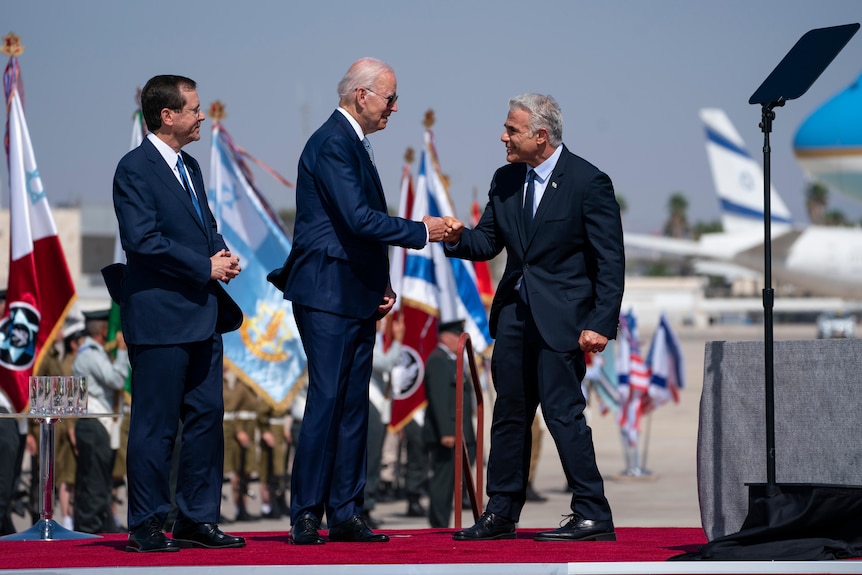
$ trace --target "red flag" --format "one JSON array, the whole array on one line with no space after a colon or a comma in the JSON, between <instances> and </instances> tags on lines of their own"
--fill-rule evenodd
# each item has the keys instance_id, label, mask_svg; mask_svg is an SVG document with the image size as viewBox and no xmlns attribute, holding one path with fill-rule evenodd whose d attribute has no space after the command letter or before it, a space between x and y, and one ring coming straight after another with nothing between
<instances>
[{"instance_id":1,"label":"red flag","mask_svg":"<svg viewBox=\"0 0 862 575\"><path fill-rule=\"evenodd\" d=\"M19 91L20 78L17 58L12 55L4 72L4 88L7 106L6 147L10 181L10 260L6 310L0 321L0 385L17 411L24 411L28 402L28 378L41 361L44 352L62 326L66 314L76 299L75 290L35 160Z\"/></svg>"},{"instance_id":2,"label":"red flag","mask_svg":"<svg viewBox=\"0 0 862 575\"><path fill-rule=\"evenodd\" d=\"M398 296L394 313L403 314L405 321L405 334L402 349L402 357L398 365L391 373L392 400L391 404L390 431L397 431L409 422L415 412L425 407L427 403L424 385L424 366L426 358L437 345L436 317L403 298L403 282L406 254L404 248L394 247L391 259L391 282L394 290ZM402 176L401 196L399 207L399 217L410 219L413 208L414 194L411 170L409 164L405 164Z\"/></svg>"},{"instance_id":3,"label":"red flag","mask_svg":"<svg viewBox=\"0 0 862 575\"><path fill-rule=\"evenodd\" d=\"M473 264L477 282L477 287L481 298L486 307L490 307L494 296L494 291L489 266L487 261L475 261ZM480 205L477 200L474 200L471 211L471 226L475 227L478 223L481 217Z\"/></svg>"}]
</instances>

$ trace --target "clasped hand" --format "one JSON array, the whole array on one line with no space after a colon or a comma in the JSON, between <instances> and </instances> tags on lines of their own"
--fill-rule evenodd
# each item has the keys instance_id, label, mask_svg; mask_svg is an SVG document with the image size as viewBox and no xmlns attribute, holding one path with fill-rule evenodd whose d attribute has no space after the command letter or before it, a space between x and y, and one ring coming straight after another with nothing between
<instances>
[{"instance_id":1,"label":"clasped hand","mask_svg":"<svg viewBox=\"0 0 862 575\"><path fill-rule=\"evenodd\" d=\"M241 272L238 256L232 256L230 251L223 249L211 256L211 279L227 283Z\"/></svg>"},{"instance_id":2,"label":"clasped hand","mask_svg":"<svg viewBox=\"0 0 862 575\"><path fill-rule=\"evenodd\" d=\"M465 225L456 218L451 216L439 217L425 216L422 221L427 226L430 242L439 242L443 241L451 243L457 242L460 238L461 233Z\"/></svg>"}]
</instances>

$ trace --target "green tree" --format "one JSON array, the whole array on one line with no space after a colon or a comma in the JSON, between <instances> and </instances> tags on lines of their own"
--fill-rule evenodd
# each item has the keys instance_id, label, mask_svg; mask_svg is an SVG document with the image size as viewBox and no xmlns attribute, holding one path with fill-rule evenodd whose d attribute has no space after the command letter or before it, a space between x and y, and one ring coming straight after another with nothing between
<instances>
[{"instance_id":1,"label":"green tree","mask_svg":"<svg viewBox=\"0 0 862 575\"><path fill-rule=\"evenodd\" d=\"M623 214L627 211L628 207L625 197L619 194L616 194L616 200L619 206L621 214Z\"/></svg>"},{"instance_id":2,"label":"green tree","mask_svg":"<svg viewBox=\"0 0 862 575\"><path fill-rule=\"evenodd\" d=\"M813 182L808 184L805 191L806 203L806 207L809 217L811 223L817 225L825 225L825 213L828 202L828 188L820 182Z\"/></svg>"},{"instance_id":3,"label":"green tree","mask_svg":"<svg viewBox=\"0 0 862 575\"><path fill-rule=\"evenodd\" d=\"M826 212L823 217L823 224L827 226L847 226L851 225L842 210L838 209L834 209Z\"/></svg>"},{"instance_id":4,"label":"green tree","mask_svg":"<svg viewBox=\"0 0 862 575\"><path fill-rule=\"evenodd\" d=\"M680 192L672 193L668 202L669 217L664 228L664 235L675 238L682 238L687 236L689 231L689 225L687 221L687 214L688 202L684 195Z\"/></svg>"},{"instance_id":5,"label":"green tree","mask_svg":"<svg viewBox=\"0 0 862 575\"><path fill-rule=\"evenodd\" d=\"M705 222L699 221L694 224L692 231L693 238L697 240L704 234L711 233L718 233L723 231L723 227L720 221L715 220L710 222Z\"/></svg>"}]
</instances>

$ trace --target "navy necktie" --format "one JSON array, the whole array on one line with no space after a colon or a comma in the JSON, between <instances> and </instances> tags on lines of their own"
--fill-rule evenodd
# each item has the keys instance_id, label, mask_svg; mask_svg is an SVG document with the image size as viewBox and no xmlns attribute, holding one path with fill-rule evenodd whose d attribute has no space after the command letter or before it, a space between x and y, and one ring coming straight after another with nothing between
<instances>
[{"instance_id":1,"label":"navy necktie","mask_svg":"<svg viewBox=\"0 0 862 575\"><path fill-rule=\"evenodd\" d=\"M533 219L533 206L535 202L535 181L537 174L533 169L530 169L528 173L528 178L523 209L523 215L525 228L528 234L530 233Z\"/></svg>"},{"instance_id":2,"label":"navy necktie","mask_svg":"<svg viewBox=\"0 0 862 575\"><path fill-rule=\"evenodd\" d=\"M185 166L181 155L178 155L177 166L183 186L190 195L193 205L200 220L203 224L203 219L202 212L199 201L189 182Z\"/></svg>"}]
</instances>

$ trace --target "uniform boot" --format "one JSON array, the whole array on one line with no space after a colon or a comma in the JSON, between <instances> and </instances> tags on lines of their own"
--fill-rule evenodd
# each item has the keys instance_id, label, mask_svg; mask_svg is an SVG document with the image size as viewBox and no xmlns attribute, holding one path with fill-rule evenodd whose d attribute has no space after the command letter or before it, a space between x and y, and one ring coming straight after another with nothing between
<instances>
[{"instance_id":1,"label":"uniform boot","mask_svg":"<svg viewBox=\"0 0 862 575\"><path fill-rule=\"evenodd\" d=\"M408 495L408 504L406 514L409 517L426 517L427 513L426 509L422 506L418 495Z\"/></svg>"}]
</instances>

